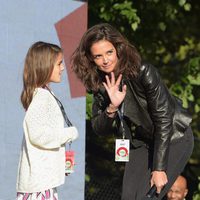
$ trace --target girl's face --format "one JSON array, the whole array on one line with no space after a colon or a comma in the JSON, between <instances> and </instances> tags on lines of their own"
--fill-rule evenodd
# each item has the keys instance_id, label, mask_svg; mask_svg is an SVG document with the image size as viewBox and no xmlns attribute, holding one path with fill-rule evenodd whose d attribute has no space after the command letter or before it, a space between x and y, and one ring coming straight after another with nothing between
<instances>
[{"instance_id":1,"label":"girl's face","mask_svg":"<svg viewBox=\"0 0 200 200\"><path fill-rule=\"evenodd\" d=\"M93 58L93 60L97 66L99 70L100 70L106 73L111 73L115 68L118 61L117 53L115 48L113 45L113 44L106 40L100 40L92 45L90 50Z\"/></svg>"},{"instance_id":2,"label":"girl's face","mask_svg":"<svg viewBox=\"0 0 200 200\"><path fill-rule=\"evenodd\" d=\"M61 75L64 69L63 60L63 54L61 53L60 52L55 62L53 70L51 75L50 80L49 82L53 82L57 83L61 82Z\"/></svg>"}]
</instances>

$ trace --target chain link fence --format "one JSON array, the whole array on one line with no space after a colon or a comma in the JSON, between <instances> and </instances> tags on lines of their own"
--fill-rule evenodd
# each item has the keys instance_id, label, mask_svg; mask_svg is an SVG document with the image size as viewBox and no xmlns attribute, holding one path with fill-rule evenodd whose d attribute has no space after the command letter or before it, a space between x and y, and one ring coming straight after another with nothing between
<instances>
[{"instance_id":1,"label":"chain link fence","mask_svg":"<svg viewBox=\"0 0 200 200\"><path fill-rule=\"evenodd\" d=\"M86 182L85 187L85 200L120 200L121 198L121 184L120 182L116 180L103 178L96 180L98 179L93 178L88 182Z\"/></svg>"}]
</instances>

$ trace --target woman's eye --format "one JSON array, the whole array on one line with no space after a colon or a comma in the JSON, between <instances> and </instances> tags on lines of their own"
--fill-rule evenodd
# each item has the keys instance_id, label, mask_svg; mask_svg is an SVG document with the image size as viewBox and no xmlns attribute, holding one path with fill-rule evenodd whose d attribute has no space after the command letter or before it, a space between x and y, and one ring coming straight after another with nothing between
<instances>
[{"instance_id":1,"label":"woman's eye","mask_svg":"<svg viewBox=\"0 0 200 200\"><path fill-rule=\"evenodd\" d=\"M108 51L108 55L111 55L113 52L113 50L109 50L111 51Z\"/></svg>"},{"instance_id":2,"label":"woman's eye","mask_svg":"<svg viewBox=\"0 0 200 200\"><path fill-rule=\"evenodd\" d=\"M98 59L102 56L99 55L96 55L95 54L94 59Z\"/></svg>"}]
</instances>

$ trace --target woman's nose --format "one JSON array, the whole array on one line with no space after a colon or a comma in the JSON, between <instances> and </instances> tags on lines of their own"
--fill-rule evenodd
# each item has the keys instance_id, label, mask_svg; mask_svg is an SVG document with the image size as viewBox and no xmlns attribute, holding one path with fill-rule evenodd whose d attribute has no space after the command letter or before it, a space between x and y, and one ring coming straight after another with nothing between
<instances>
[{"instance_id":1,"label":"woman's nose","mask_svg":"<svg viewBox=\"0 0 200 200\"><path fill-rule=\"evenodd\" d=\"M104 64L108 63L108 59L105 55L103 58L103 62Z\"/></svg>"}]
</instances>

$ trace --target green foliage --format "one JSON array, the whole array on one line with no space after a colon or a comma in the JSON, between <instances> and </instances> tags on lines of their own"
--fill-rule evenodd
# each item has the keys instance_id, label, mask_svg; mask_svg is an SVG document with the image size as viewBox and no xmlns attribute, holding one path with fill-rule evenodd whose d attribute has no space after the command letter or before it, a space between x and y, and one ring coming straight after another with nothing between
<instances>
[{"instance_id":1,"label":"green foliage","mask_svg":"<svg viewBox=\"0 0 200 200\"><path fill-rule=\"evenodd\" d=\"M181 78L180 81L174 84L172 84L171 89L172 93L182 99L184 107L188 107L188 104L191 102L195 103L194 104L194 111L195 113L199 113L200 109L200 105L199 102L200 100L197 96L198 101L195 102L195 95L196 95L194 90L198 87L200 86L200 70L199 72L200 66L200 57L196 57L191 59L190 60L186 65L186 68L187 70Z\"/></svg>"},{"instance_id":2,"label":"green foliage","mask_svg":"<svg viewBox=\"0 0 200 200\"><path fill-rule=\"evenodd\" d=\"M198 177L199 180L198 189L194 194L193 196L193 200L200 200L200 177Z\"/></svg>"},{"instance_id":3,"label":"green foliage","mask_svg":"<svg viewBox=\"0 0 200 200\"><path fill-rule=\"evenodd\" d=\"M123 32L125 27L123 26L124 22L126 22L126 24L133 31L137 29L139 24L140 24L140 19L137 14L137 9L134 8L133 5L132 1L123 1L109 0L111 1L103 0L97 0L94 5L90 7L91 9L91 14L89 11L89 19L91 18L91 21L89 20L89 24L92 23L92 24L95 23L96 19L98 21L102 21L111 23L117 23L118 25L119 30ZM100 11L96 17L94 19L93 16L97 10Z\"/></svg>"},{"instance_id":4,"label":"green foliage","mask_svg":"<svg viewBox=\"0 0 200 200\"><path fill-rule=\"evenodd\" d=\"M127 19L129 24L130 24L133 30L136 30L138 26L139 22L140 24L140 19L137 15L137 10L132 7L132 2L129 2L125 1L124 3L118 3L114 4L113 8L120 13L120 15Z\"/></svg>"},{"instance_id":5,"label":"green foliage","mask_svg":"<svg viewBox=\"0 0 200 200\"><path fill-rule=\"evenodd\" d=\"M92 94L87 93L86 100L86 120L90 120L92 116Z\"/></svg>"},{"instance_id":6,"label":"green foliage","mask_svg":"<svg viewBox=\"0 0 200 200\"><path fill-rule=\"evenodd\" d=\"M165 82L172 93L182 99L184 107L188 107L193 115L192 127L194 134L197 139L200 139L200 33L199 28L200 14L200 5L198 0L180 0L176 1L170 0L165 1L157 0L94 0L96 1L89 0L88 4L89 6L89 27L100 22L107 22L111 24L121 31L132 44L135 45L140 52L144 60L147 60L158 68ZM200 175L200 161L199 140L197 140L192 157L197 167L195 171L197 177ZM92 95L87 96L87 119L89 120L91 116ZM100 140L93 138L94 143L98 144ZM195 200L199 199L200 195L196 194ZM109 141L112 145L112 140L105 141L104 137L104 143ZM103 145L104 148L111 148Z\"/></svg>"}]
</instances>

